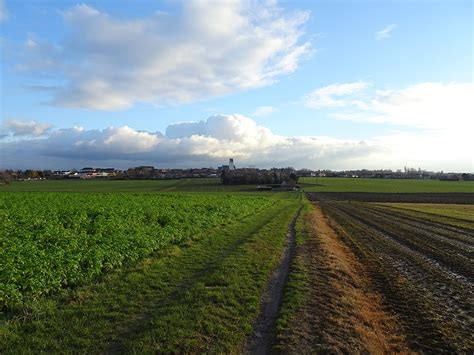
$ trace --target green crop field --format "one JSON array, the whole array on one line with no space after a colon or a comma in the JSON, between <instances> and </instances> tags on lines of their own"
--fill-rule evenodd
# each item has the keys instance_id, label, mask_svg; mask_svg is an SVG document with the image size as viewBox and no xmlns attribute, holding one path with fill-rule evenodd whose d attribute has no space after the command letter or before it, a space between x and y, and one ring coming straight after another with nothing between
<instances>
[{"instance_id":1,"label":"green crop field","mask_svg":"<svg viewBox=\"0 0 474 355\"><path fill-rule=\"evenodd\" d=\"M109 180L105 179L77 180L68 179L58 180L47 180L15 181L8 185L0 186L0 192L18 192L22 191L27 192L132 192L217 192L256 192L256 187L251 185L235 186L225 186L221 184L220 179L216 178L195 178L193 179L159 180Z\"/></svg>"},{"instance_id":2,"label":"green crop field","mask_svg":"<svg viewBox=\"0 0 474 355\"><path fill-rule=\"evenodd\" d=\"M474 192L474 181L449 181L429 180L407 179L379 179L357 178L317 178L307 177L305 178L300 178L299 182L306 192L378 192L401 193L424 193Z\"/></svg>"},{"instance_id":3,"label":"green crop field","mask_svg":"<svg viewBox=\"0 0 474 355\"><path fill-rule=\"evenodd\" d=\"M301 202L298 193L264 194L127 193L33 192L2 192L0 196L0 349L0 353L49 352L68 352L80 349L85 352L129 351L190 352L211 351L234 352L242 346L259 311L260 291L267 281L271 270L278 264L286 239L288 224ZM127 186L139 186L142 181L137 181Z\"/></svg>"},{"instance_id":4,"label":"green crop field","mask_svg":"<svg viewBox=\"0 0 474 355\"><path fill-rule=\"evenodd\" d=\"M106 271L135 260L157 249L172 244L182 244L197 234L219 225L224 226L232 220L238 220L272 206L275 202L269 198L226 196L188 196L120 193L113 194L49 193L5 193L0 195L0 214L2 222L0 234L0 257L1 263L0 286L0 305L13 305L63 287L76 285L93 279Z\"/></svg>"}]
</instances>

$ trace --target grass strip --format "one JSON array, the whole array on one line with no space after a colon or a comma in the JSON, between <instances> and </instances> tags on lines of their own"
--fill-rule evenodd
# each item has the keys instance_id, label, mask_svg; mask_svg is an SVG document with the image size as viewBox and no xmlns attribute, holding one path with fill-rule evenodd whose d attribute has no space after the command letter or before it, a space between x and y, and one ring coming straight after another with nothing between
<instances>
[{"instance_id":1,"label":"grass strip","mask_svg":"<svg viewBox=\"0 0 474 355\"><path fill-rule=\"evenodd\" d=\"M303 306L310 293L310 282L308 269L301 251L303 245L311 235L308 226L308 215L312 212L312 207L306 197L303 202L303 206L299 217L295 226L296 233L295 237L296 241L296 251L290 268L290 272L285 290L282 304L280 309L275 331L276 333L276 343L273 349L278 352L285 350L284 344L291 343L291 339L295 331L294 325L299 311Z\"/></svg>"}]
</instances>

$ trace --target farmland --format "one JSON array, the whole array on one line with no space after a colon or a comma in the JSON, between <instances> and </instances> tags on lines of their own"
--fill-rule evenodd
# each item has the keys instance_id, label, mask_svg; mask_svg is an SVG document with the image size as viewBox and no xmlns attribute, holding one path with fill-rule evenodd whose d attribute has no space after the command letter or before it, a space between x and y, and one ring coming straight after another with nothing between
<instances>
[{"instance_id":1,"label":"farmland","mask_svg":"<svg viewBox=\"0 0 474 355\"><path fill-rule=\"evenodd\" d=\"M89 193L22 192L14 193L7 192L0 195L2 203L2 266L2 316L0 332L0 348L1 352L62 351L69 349L81 349L87 352L140 350L145 351L159 350L164 352L231 351L242 346L259 311L260 293L274 267L278 264L286 239L288 225L300 203L299 195L259 196L175 194Z\"/></svg>"},{"instance_id":2,"label":"farmland","mask_svg":"<svg viewBox=\"0 0 474 355\"><path fill-rule=\"evenodd\" d=\"M255 192L255 186L249 185L222 185L219 178L200 178L196 179L164 180L103 180L99 179L83 180L72 180L16 181L7 186L0 186L0 191L21 192L130 192L194 192L201 193L242 192ZM361 193L393 193L397 194L404 193L432 193L436 194L443 193L474 193L474 181L450 181L428 180L393 179L343 178L312 178L303 177L298 180L305 192L324 192L333 193L338 192Z\"/></svg>"},{"instance_id":3,"label":"farmland","mask_svg":"<svg viewBox=\"0 0 474 355\"><path fill-rule=\"evenodd\" d=\"M412 350L426 352L469 352L474 347L474 340L472 335L474 278L474 229L472 225L458 226L454 223L447 223L448 215L441 220L430 220L421 215L408 214L397 208L366 203L323 199L313 206L314 211L306 214L306 219L310 219L303 230L308 235L299 248L295 260L299 259L301 264L290 277L289 286L293 287L292 292L303 300L279 331L279 350L303 352L310 350L329 351L343 350L350 351L388 352ZM283 310L291 309L290 304L283 304Z\"/></svg>"},{"instance_id":4,"label":"farmland","mask_svg":"<svg viewBox=\"0 0 474 355\"><path fill-rule=\"evenodd\" d=\"M439 194L433 182L393 181L346 179L344 187L325 179L317 181L327 185L322 192L296 193L255 192L254 186L221 186L216 179L185 179L164 181L24 181L1 187L0 194L1 239L0 276L2 311L0 322L0 353L55 352L116 353L130 352L151 353L235 353L273 350L282 353L335 352L469 352L474 346L472 334L474 278L474 229L472 185L447 182Z\"/></svg>"},{"instance_id":5,"label":"farmland","mask_svg":"<svg viewBox=\"0 0 474 355\"><path fill-rule=\"evenodd\" d=\"M19 192L114 192L132 192L136 193L147 192L158 192L165 193L169 192L208 193L235 192L251 192L256 190L254 186L222 185L219 178L196 178L192 179L166 180L118 180L96 179L85 180L81 179L77 180L73 179L49 180L38 181L38 180L15 181L6 186L0 186L0 191Z\"/></svg>"},{"instance_id":6,"label":"farmland","mask_svg":"<svg viewBox=\"0 0 474 355\"><path fill-rule=\"evenodd\" d=\"M0 195L0 210L2 214L2 246L0 258L3 262L1 280L2 287L0 298L3 305L14 305L68 285L72 286L92 280L106 271L122 265L125 261L132 262L155 250L171 244L179 245L186 242L196 234L219 225L225 225L233 220L238 220L271 206L274 201L263 198L246 198L244 204L239 197L193 196L182 198L171 195L166 196L122 194L90 194L22 193Z\"/></svg>"},{"instance_id":7,"label":"farmland","mask_svg":"<svg viewBox=\"0 0 474 355\"><path fill-rule=\"evenodd\" d=\"M474 205L470 204L469 205L463 204L464 205L448 204L433 204L411 203L387 203L382 205L384 205L395 208L400 212L405 213L409 215L420 216L433 222L442 221L449 224L468 227L474 230Z\"/></svg>"},{"instance_id":8,"label":"farmland","mask_svg":"<svg viewBox=\"0 0 474 355\"><path fill-rule=\"evenodd\" d=\"M379 193L464 193L462 192L474 193L474 181L446 181L419 179L382 179L360 178L331 178L323 177L319 178L313 177L303 177L298 180L306 192L356 192Z\"/></svg>"}]
</instances>

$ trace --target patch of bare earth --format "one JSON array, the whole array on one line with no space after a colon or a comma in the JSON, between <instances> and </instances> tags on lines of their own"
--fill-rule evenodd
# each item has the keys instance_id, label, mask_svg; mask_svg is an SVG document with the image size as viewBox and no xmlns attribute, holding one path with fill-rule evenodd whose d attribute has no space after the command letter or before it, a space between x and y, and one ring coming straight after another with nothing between
<instances>
[{"instance_id":1,"label":"patch of bare earth","mask_svg":"<svg viewBox=\"0 0 474 355\"><path fill-rule=\"evenodd\" d=\"M293 353L323 352L338 353L380 353L409 352L403 333L397 324L398 318L383 308L381 296L372 289L369 274L348 246L343 243L329 223L318 204L315 204L314 211L304 216L306 228L311 236L297 251L304 259L308 270L311 290L306 302L295 318L294 333L278 348Z\"/></svg>"},{"instance_id":2,"label":"patch of bare earth","mask_svg":"<svg viewBox=\"0 0 474 355\"><path fill-rule=\"evenodd\" d=\"M374 287L383 297L384 305L397 315L407 337L410 349L424 353L472 353L474 337L472 331L474 317L472 239L472 232L445 226L438 222L432 223L412 217L401 216L388 210L384 211L377 206L348 202L325 202L322 206L329 219L331 225L346 244L350 246L369 273Z\"/></svg>"}]
</instances>

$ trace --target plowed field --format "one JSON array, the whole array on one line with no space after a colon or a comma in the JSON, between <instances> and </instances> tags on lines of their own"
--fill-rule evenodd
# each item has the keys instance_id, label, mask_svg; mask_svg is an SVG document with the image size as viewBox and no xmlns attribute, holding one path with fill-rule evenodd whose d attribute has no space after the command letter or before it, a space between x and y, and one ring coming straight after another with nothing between
<instances>
[{"instance_id":1,"label":"plowed field","mask_svg":"<svg viewBox=\"0 0 474 355\"><path fill-rule=\"evenodd\" d=\"M417 351L426 351L471 352L474 347L473 329L474 311L474 230L439 221L426 220L419 216L410 216L389 207L357 202L326 201L321 203L322 208L339 236L354 252L367 269L375 288L382 296L385 307L398 316L410 348Z\"/></svg>"}]
</instances>

